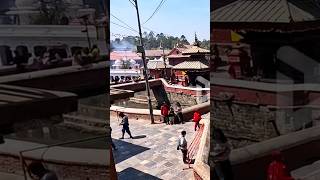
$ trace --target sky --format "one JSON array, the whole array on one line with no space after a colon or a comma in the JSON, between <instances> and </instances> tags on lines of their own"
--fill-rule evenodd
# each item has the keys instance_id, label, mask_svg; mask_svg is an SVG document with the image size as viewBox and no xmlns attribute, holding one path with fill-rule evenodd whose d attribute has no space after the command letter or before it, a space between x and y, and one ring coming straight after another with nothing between
<instances>
[{"instance_id":1,"label":"sky","mask_svg":"<svg viewBox=\"0 0 320 180\"><path fill-rule=\"evenodd\" d=\"M158 11L148 22L144 23L153 13L161 1L162 0L138 0L138 5L142 27L142 32L153 30L154 34L163 33L169 35L180 37L181 35L185 35L187 39L190 43L194 42L194 36L196 32L199 41L204 39L210 40L210 0L166 0ZM129 0L110 0L110 27L111 39L114 39L120 36L113 34L128 35L138 35L138 33L118 26L112 23L116 23L120 25L126 26L114 17L112 15L123 21L131 27L138 31L137 15L134 7Z\"/></svg>"}]
</instances>

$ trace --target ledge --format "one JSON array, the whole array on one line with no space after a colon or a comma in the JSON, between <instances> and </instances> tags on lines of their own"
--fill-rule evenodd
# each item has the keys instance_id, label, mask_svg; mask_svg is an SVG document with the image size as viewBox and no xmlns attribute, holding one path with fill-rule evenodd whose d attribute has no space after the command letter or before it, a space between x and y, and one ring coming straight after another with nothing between
<instances>
[{"instance_id":1,"label":"ledge","mask_svg":"<svg viewBox=\"0 0 320 180\"><path fill-rule=\"evenodd\" d=\"M52 163L63 164L81 165L102 166L110 167L110 154L108 149L102 149L104 150L96 149L75 148L69 147L61 147L57 147L45 148L37 150L27 152L23 153L23 156L28 159L41 160ZM0 144L0 155L13 156L19 158L19 152L27 149L31 149L37 147L42 147L46 145L36 143L7 139L5 139L5 144Z\"/></svg>"},{"instance_id":2,"label":"ledge","mask_svg":"<svg viewBox=\"0 0 320 180\"><path fill-rule=\"evenodd\" d=\"M236 149L231 152L230 158L233 165L244 163L251 160L264 157L264 156L269 155L274 150L278 150L282 151L285 150L301 145L317 140L320 140L320 127L313 127L307 129L284 135L274 138L261 142L250 145L242 148Z\"/></svg>"},{"instance_id":3,"label":"ledge","mask_svg":"<svg viewBox=\"0 0 320 180\"><path fill-rule=\"evenodd\" d=\"M209 158L210 146L210 115L209 118L204 120L204 127L205 127L201 140L196 158L195 163L193 168L197 175L200 176L201 179L206 180L210 180L210 167L208 162Z\"/></svg>"},{"instance_id":4,"label":"ledge","mask_svg":"<svg viewBox=\"0 0 320 180\"><path fill-rule=\"evenodd\" d=\"M232 79L218 78L214 78L212 79L211 80L211 86L220 86L224 86L236 88L240 88L256 90L264 91L277 92L282 92L301 91L309 91L320 92L320 85L318 84L288 84L270 83L266 83L253 81L239 80Z\"/></svg>"}]
</instances>

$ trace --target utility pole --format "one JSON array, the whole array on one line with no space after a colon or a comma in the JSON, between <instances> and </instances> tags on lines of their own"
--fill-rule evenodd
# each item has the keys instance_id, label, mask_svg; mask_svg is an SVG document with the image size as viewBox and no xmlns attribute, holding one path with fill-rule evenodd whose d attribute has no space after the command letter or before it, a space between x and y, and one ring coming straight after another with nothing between
<instances>
[{"instance_id":1,"label":"utility pole","mask_svg":"<svg viewBox=\"0 0 320 180\"><path fill-rule=\"evenodd\" d=\"M166 62L165 58L164 47L162 42L161 40L161 44L163 52L163 58L165 70L164 71L164 77L167 81L167 73Z\"/></svg>"},{"instance_id":2,"label":"utility pole","mask_svg":"<svg viewBox=\"0 0 320 180\"><path fill-rule=\"evenodd\" d=\"M151 124L154 124L154 120L152 104L150 96L150 89L148 79L147 71L147 67L145 53L143 42L141 27L139 13L138 5L137 0L134 0L135 4L135 6L137 14L138 23L140 39L140 46L138 46L138 52L140 52L142 53L142 57L144 68L144 70L143 70L146 86L148 102L149 110L150 112Z\"/></svg>"}]
</instances>

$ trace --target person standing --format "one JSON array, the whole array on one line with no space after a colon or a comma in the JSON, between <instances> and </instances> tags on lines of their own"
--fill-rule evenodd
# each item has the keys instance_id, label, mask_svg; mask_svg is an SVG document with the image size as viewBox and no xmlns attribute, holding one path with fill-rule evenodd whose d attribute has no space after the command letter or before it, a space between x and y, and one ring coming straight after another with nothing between
<instances>
[{"instance_id":1,"label":"person standing","mask_svg":"<svg viewBox=\"0 0 320 180\"><path fill-rule=\"evenodd\" d=\"M282 156L280 151L276 151L272 152L272 162L269 164L268 169L267 171L268 175L267 179L270 180L293 180L295 179L291 177L286 166L284 162L284 160L283 156Z\"/></svg>"},{"instance_id":2,"label":"person standing","mask_svg":"<svg viewBox=\"0 0 320 180\"><path fill-rule=\"evenodd\" d=\"M221 129L217 128L214 128L213 135L213 158L215 166L214 167L215 174L218 178L220 180L233 180L233 176L232 167L230 162L229 157L231 150L230 144L228 143L227 139Z\"/></svg>"},{"instance_id":3,"label":"person standing","mask_svg":"<svg viewBox=\"0 0 320 180\"><path fill-rule=\"evenodd\" d=\"M187 142L185 138L186 134L186 131L182 131L181 134L180 139L179 137L178 143L177 150L181 150L182 154L182 158L184 163L186 164L188 163L187 158Z\"/></svg>"},{"instance_id":4,"label":"person standing","mask_svg":"<svg viewBox=\"0 0 320 180\"><path fill-rule=\"evenodd\" d=\"M201 115L199 111L195 111L193 116L193 120L195 123L194 128L196 132L198 126L198 129L200 129L200 124L199 124L201 119Z\"/></svg>"},{"instance_id":5,"label":"person standing","mask_svg":"<svg viewBox=\"0 0 320 180\"><path fill-rule=\"evenodd\" d=\"M169 123L171 125L173 125L176 118L175 116L174 109L171 105L168 117Z\"/></svg>"},{"instance_id":6,"label":"person standing","mask_svg":"<svg viewBox=\"0 0 320 180\"><path fill-rule=\"evenodd\" d=\"M174 111L175 111L176 116L178 121L178 123L182 123L183 125L184 121L182 111L182 107L180 103L178 102L176 102Z\"/></svg>"},{"instance_id":7,"label":"person standing","mask_svg":"<svg viewBox=\"0 0 320 180\"><path fill-rule=\"evenodd\" d=\"M131 139L132 138L133 140L133 138L130 131L129 127L128 116L127 116L122 112L119 113L119 117L120 117L122 118L122 122L119 124L123 126L122 131L122 137L119 139L124 139L124 135L126 131L129 135Z\"/></svg>"},{"instance_id":8,"label":"person standing","mask_svg":"<svg viewBox=\"0 0 320 180\"><path fill-rule=\"evenodd\" d=\"M161 115L163 119L164 123L166 123L168 126L169 122L169 106L165 103L167 102L163 102L163 103L160 109L161 111Z\"/></svg>"}]
</instances>

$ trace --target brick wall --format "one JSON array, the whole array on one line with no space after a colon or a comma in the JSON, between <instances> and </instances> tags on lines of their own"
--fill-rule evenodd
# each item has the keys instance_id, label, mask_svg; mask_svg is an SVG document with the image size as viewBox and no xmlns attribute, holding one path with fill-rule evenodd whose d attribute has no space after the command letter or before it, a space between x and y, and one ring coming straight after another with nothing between
<instances>
[{"instance_id":1,"label":"brick wall","mask_svg":"<svg viewBox=\"0 0 320 180\"><path fill-rule=\"evenodd\" d=\"M244 144L240 144L235 142L232 144L236 147L246 145L251 143L265 140L277 136L276 132L270 120L274 120L275 113L262 106L259 106L247 104L241 104L233 102L230 103L222 101L215 100L211 105L211 118L214 119L214 126L222 129L228 138L237 139L240 141L248 141Z\"/></svg>"}]
</instances>

